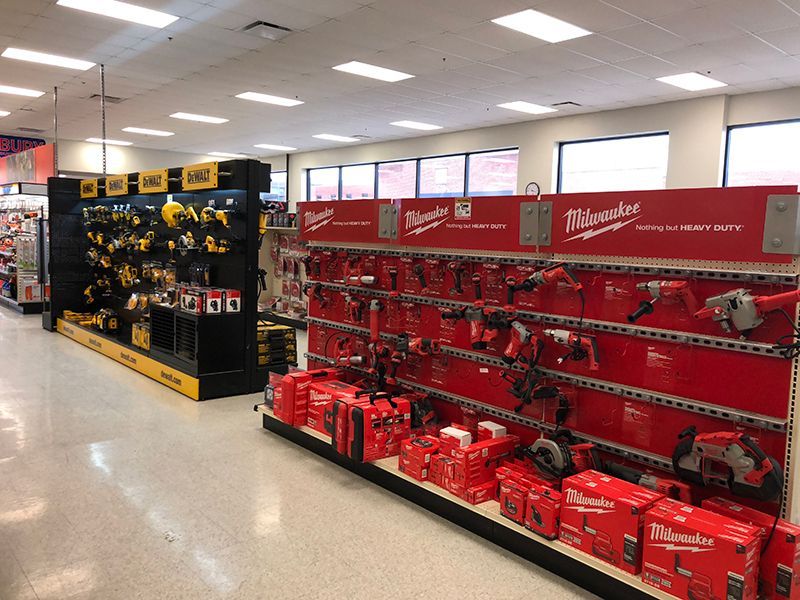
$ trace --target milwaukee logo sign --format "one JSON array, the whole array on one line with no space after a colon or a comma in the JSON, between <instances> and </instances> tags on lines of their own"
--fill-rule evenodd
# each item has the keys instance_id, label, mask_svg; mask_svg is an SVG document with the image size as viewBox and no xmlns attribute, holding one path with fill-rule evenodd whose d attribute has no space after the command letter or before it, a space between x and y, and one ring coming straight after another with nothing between
<instances>
[{"instance_id":1,"label":"milwaukee logo sign","mask_svg":"<svg viewBox=\"0 0 800 600\"><path fill-rule=\"evenodd\" d=\"M308 211L304 215L304 227L307 232L314 231L332 221L334 217L334 208L327 208L319 212Z\"/></svg>"},{"instance_id":2,"label":"milwaukee logo sign","mask_svg":"<svg viewBox=\"0 0 800 600\"><path fill-rule=\"evenodd\" d=\"M437 227L449 219L450 213L449 206L442 206L438 205L432 210L424 212L416 210L412 210L405 213L405 227L406 231L405 236L412 235L418 235L426 231Z\"/></svg>"},{"instance_id":3,"label":"milwaukee logo sign","mask_svg":"<svg viewBox=\"0 0 800 600\"><path fill-rule=\"evenodd\" d=\"M570 209L562 216L566 221L565 234L577 233L563 241L569 241L580 239L584 241L611 231L616 231L640 218L641 207L640 203L627 204L620 200L618 206L600 211L595 211L590 208L576 208Z\"/></svg>"},{"instance_id":4,"label":"milwaukee logo sign","mask_svg":"<svg viewBox=\"0 0 800 600\"><path fill-rule=\"evenodd\" d=\"M310 400L321 403L325 403L333 400L333 396L328 393L321 393L311 390L310 395Z\"/></svg>"},{"instance_id":5,"label":"milwaukee logo sign","mask_svg":"<svg viewBox=\"0 0 800 600\"><path fill-rule=\"evenodd\" d=\"M663 548L667 550L698 552L706 552L714 550L715 541L714 538L703 536L700 532L688 533L676 532L670 527L662 523L651 523L650 528L650 539L651 545ZM661 544L651 542L667 542Z\"/></svg>"},{"instance_id":6,"label":"milwaukee logo sign","mask_svg":"<svg viewBox=\"0 0 800 600\"><path fill-rule=\"evenodd\" d=\"M615 502L603 497L594 497L586 496L580 491L574 488L567 489L565 498L567 504L577 506L567 506L565 507L583 513L594 513L601 514L614 512L615 508Z\"/></svg>"}]
</instances>

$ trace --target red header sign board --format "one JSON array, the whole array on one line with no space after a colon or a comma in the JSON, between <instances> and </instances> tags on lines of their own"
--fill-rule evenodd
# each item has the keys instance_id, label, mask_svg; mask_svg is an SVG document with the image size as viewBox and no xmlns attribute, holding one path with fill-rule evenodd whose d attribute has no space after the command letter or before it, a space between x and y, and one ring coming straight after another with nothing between
<instances>
[{"instance_id":1,"label":"red header sign board","mask_svg":"<svg viewBox=\"0 0 800 600\"><path fill-rule=\"evenodd\" d=\"M298 215L301 240L309 241L344 242L347 243L388 243L390 239L379 237L379 222L380 206L390 204L389 200L339 200L335 201L324 201L304 202L298 204Z\"/></svg>"},{"instance_id":2,"label":"red header sign board","mask_svg":"<svg viewBox=\"0 0 800 600\"><path fill-rule=\"evenodd\" d=\"M435 248L456 248L472 250L493 250L515 252L535 252L535 232L532 232L531 245L520 245L520 204L526 202L535 205L535 198L518 196L510 197L499 197L403 199L399 201L398 237L393 243L405 246Z\"/></svg>"},{"instance_id":3,"label":"red header sign board","mask_svg":"<svg viewBox=\"0 0 800 600\"><path fill-rule=\"evenodd\" d=\"M542 250L559 254L606 256L619 256L773 263L789 263L793 257L789 255L762 253L762 246L767 198L773 194L797 194L797 186L774 186L769 187L711 188L646 191L544 195L542 201L553 201L552 244Z\"/></svg>"}]
</instances>

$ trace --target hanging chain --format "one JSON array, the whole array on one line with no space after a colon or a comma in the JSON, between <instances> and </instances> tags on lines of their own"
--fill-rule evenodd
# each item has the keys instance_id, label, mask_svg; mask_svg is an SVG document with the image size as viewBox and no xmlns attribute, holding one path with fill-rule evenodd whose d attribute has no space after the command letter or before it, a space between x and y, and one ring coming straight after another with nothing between
<instances>
[{"instance_id":1,"label":"hanging chain","mask_svg":"<svg viewBox=\"0 0 800 600\"><path fill-rule=\"evenodd\" d=\"M105 81L105 68L104 64L100 64L101 88L101 116L102 138L102 173L105 177L107 173L107 161L106 138L106 104Z\"/></svg>"}]
</instances>

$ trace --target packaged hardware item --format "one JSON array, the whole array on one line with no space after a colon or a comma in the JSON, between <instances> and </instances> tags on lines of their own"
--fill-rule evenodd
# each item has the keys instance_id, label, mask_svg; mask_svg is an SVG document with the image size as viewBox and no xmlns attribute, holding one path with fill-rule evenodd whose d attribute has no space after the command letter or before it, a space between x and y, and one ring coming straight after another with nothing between
<instances>
[{"instance_id":1,"label":"packaged hardware item","mask_svg":"<svg viewBox=\"0 0 800 600\"><path fill-rule=\"evenodd\" d=\"M306 425L307 420L308 400L309 389L312 382L316 382L341 379L344 373L336 369L318 369L320 370L304 371L286 374L282 379L281 394L274 395L274 411L275 417L287 424L297 427Z\"/></svg>"},{"instance_id":2,"label":"packaged hardware item","mask_svg":"<svg viewBox=\"0 0 800 600\"><path fill-rule=\"evenodd\" d=\"M418 480L423 481L428 480L430 472L431 460L439 452L440 442L438 438L431 436L424 435L410 439L404 440L401 444L398 467L400 471Z\"/></svg>"},{"instance_id":3,"label":"packaged hardware item","mask_svg":"<svg viewBox=\"0 0 800 600\"><path fill-rule=\"evenodd\" d=\"M563 480L562 489L561 523L559 530L559 540L630 573L637 574L641 569L641 556L643 535L644 515L664 495L592 470L587 470Z\"/></svg>"},{"instance_id":4,"label":"packaged hardware item","mask_svg":"<svg viewBox=\"0 0 800 600\"><path fill-rule=\"evenodd\" d=\"M654 506L645 514L645 534L642 567L642 581L677 597L688 600L724 598L728 600L742 600L756 597L761 529L709 511L669 499Z\"/></svg>"},{"instance_id":5,"label":"packaged hardware item","mask_svg":"<svg viewBox=\"0 0 800 600\"><path fill-rule=\"evenodd\" d=\"M773 516L721 497L713 497L702 501L702 508L760 528L762 551L759 564L759 594L765 598L800 598L800 526L782 519L776 520Z\"/></svg>"},{"instance_id":6,"label":"packaged hardware item","mask_svg":"<svg viewBox=\"0 0 800 600\"><path fill-rule=\"evenodd\" d=\"M538 484L532 484L529 489L526 503L524 524L526 528L550 540L557 538L560 524L561 504L561 493L548 487Z\"/></svg>"},{"instance_id":7,"label":"packaged hardware item","mask_svg":"<svg viewBox=\"0 0 800 600\"><path fill-rule=\"evenodd\" d=\"M317 431L331 435L333 431L333 423L332 412L335 401L343 397L354 397L361 389L338 380L314 381L309 388L307 407L307 426Z\"/></svg>"},{"instance_id":8,"label":"packaged hardware item","mask_svg":"<svg viewBox=\"0 0 800 600\"><path fill-rule=\"evenodd\" d=\"M350 424L348 434L348 455L355 460L361 462L368 462L400 454L400 443L411 436L411 404L408 398L401 396L391 397L387 394L379 393L370 396L367 404L356 404L350 407L349 414Z\"/></svg>"}]
</instances>

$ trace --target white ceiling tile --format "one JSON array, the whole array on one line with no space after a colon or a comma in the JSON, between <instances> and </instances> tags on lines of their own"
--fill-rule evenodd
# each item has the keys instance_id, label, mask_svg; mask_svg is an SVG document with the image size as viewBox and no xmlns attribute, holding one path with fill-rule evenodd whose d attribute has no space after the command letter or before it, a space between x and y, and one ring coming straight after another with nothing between
<instances>
[{"instance_id":1,"label":"white ceiling tile","mask_svg":"<svg viewBox=\"0 0 800 600\"><path fill-rule=\"evenodd\" d=\"M576 70L599 65L601 62L586 56L572 52L560 45L550 44L532 50L509 55L493 60L488 64L531 76L537 76L567 70Z\"/></svg>"},{"instance_id":2,"label":"white ceiling tile","mask_svg":"<svg viewBox=\"0 0 800 600\"><path fill-rule=\"evenodd\" d=\"M498 25L490 22L486 22L479 25L465 29L455 31L459 36L510 52L516 52L546 45L548 43L533 37Z\"/></svg>"},{"instance_id":3,"label":"white ceiling tile","mask_svg":"<svg viewBox=\"0 0 800 600\"><path fill-rule=\"evenodd\" d=\"M449 54L462 57L474 61L485 61L500 57L508 52L503 49L481 43L471 39L453 34L447 33L433 36L418 41L417 43L428 48Z\"/></svg>"},{"instance_id":4,"label":"white ceiling tile","mask_svg":"<svg viewBox=\"0 0 800 600\"><path fill-rule=\"evenodd\" d=\"M717 21L726 21L743 30L753 32L760 32L783 28L792 25L800 25L800 15L778 0L721 0L708 6L709 17Z\"/></svg>"},{"instance_id":5,"label":"white ceiling tile","mask_svg":"<svg viewBox=\"0 0 800 600\"><path fill-rule=\"evenodd\" d=\"M382 51L374 55L374 61L367 61L386 67L412 74L429 74L447 69L454 69L474 62L467 59L437 51L412 42L398 47Z\"/></svg>"},{"instance_id":6,"label":"white ceiling tile","mask_svg":"<svg viewBox=\"0 0 800 600\"><path fill-rule=\"evenodd\" d=\"M647 56L645 57L637 58L626 61L622 61L615 66L649 78L655 78L676 73L676 67L674 64L656 57Z\"/></svg>"},{"instance_id":7,"label":"white ceiling tile","mask_svg":"<svg viewBox=\"0 0 800 600\"><path fill-rule=\"evenodd\" d=\"M643 54L641 51L602 35L591 35L566 41L557 45L558 47L567 49L593 58L597 60L612 63L641 56Z\"/></svg>"},{"instance_id":8,"label":"white ceiling tile","mask_svg":"<svg viewBox=\"0 0 800 600\"><path fill-rule=\"evenodd\" d=\"M734 37L742 32L741 30L717 14L717 9L711 10L708 6L682 12L655 19L653 23L677 35L684 37L694 43L699 43Z\"/></svg>"},{"instance_id":9,"label":"white ceiling tile","mask_svg":"<svg viewBox=\"0 0 800 600\"><path fill-rule=\"evenodd\" d=\"M693 0L604 0L604 2L626 12L646 20L653 19L686 10L691 10L697 6Z\"/></svg>"},{"instance_id":10,"label":"white ceiling tile","mask_svg":"<svg viewBox=\"0 0 800 600\"><path fill-rule=\"evenodd\" d=\"M662 54L661 58L676 65L678 72L696 71L703 73L711 69L738 63L740 61L733 57L712 51L704 45L693 45L688 47Z\"/></svg>"},{"instance_id":11,"label":"white ceiling tile","mask_svg":"<svg viewBox=\"0 0 800 600\"><path fill-rule=\"evenodd\" d=\"M793 77L800 76L800 59L792 57L784 57L780 58L763 61L752 61L747 65L763 75L764 79L775 78Z\"/></svg>"},{"instance_id":12,"label":"white ceiling tile","mask_svg":"<svg viewBox=\"0 0 800 600\"><path fill-rule=\"evenodd\" d=\"M462 73L477 78L492 82L505 82L525 78L524 74L501 68L487 64L477 63L454 70L455 73Z\"/></svg>"},{"instance_id":13,"label":"white ceiling tile","mask_svg":"<svg viewBox=\"0 0 800 600\"><path fill-rule=\"evenodd\" d=\"M537 6L536 10L579 26L590 31L598 33L638 23L641 19L614 7L599 0L550 0Z\"/></svg>"},{"instance_id":14,"label":"white ceiling tile","mask_svg":"<svg viewBox=\"0 0 800 600\"><path fill-rule=\"evenodd\" d=\"M765 33L758 34L758 37L775 46L790 55L800 55L800 27L790 27Z\"/></svg>"},{"instance_id":15,"label":"white ceiling tile","mask_svg":"<svg viewBox=\"0 0 800 600\"><path fill-rule=\"evenodd\" d=\"M608 32L604 35L621 43L637 48L643 52L657 54L681 48L691 44L688 40L662 28L649 23L641 23Z\"/></svg>"},{"instance_id":16,"label":"white ceiling tile","mask_svg":"<svg viewBox=\"0 0 800 600\"><path fill-rule=\"evenodd\" d=\"M642 80L644 76L627 71L611 65L602 65L576 71L577 73L586 77L590 77L611 85L624 85Z\"/></svg>"}]
</instances>

